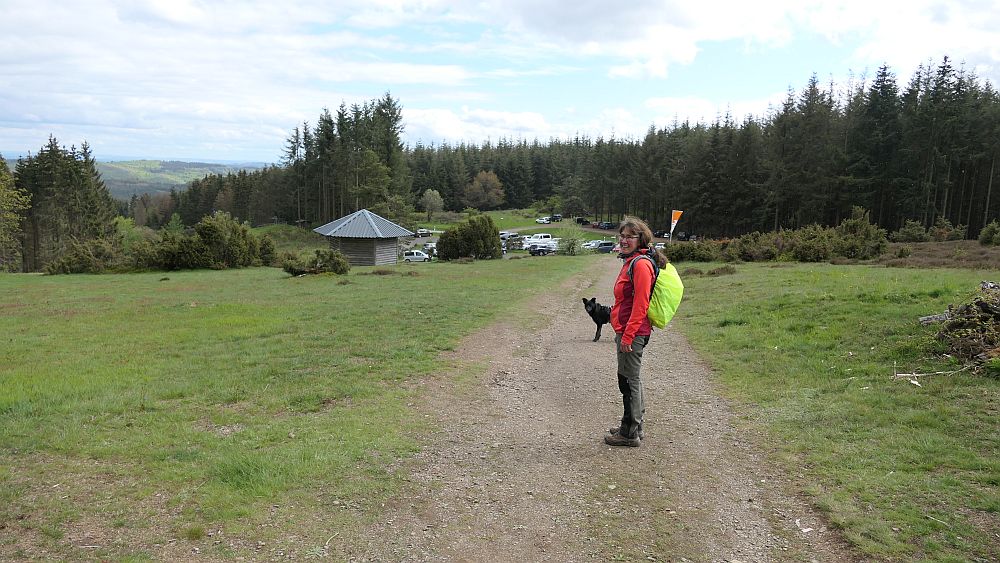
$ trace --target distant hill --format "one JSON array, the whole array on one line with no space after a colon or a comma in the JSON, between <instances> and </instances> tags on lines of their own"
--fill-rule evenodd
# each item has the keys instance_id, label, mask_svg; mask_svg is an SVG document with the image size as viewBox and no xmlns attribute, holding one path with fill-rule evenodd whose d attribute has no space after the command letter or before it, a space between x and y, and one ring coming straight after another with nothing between
<instances>
[{"instance_id":1,"label":"distant hill","mask_svg":"<svg viewBox=\"0 0 1000 563\"><path fill-rule=\"evenodd\" d=\"M149 160L135 160L131 161L98 162L97 167L112 196L118 199L129 200L133 194L167 192L172 188L180 189L193 180L202 178L211 174L224 174L241 170L255 170L267 166L261 163L227 164Z\"/></svg>"},{"instance_id":2,"label":"distant hill","mask_svg":"<svg viewBox=\"0 0 1000 563\"><path fill-rule=\"evenodd\" d=\"M168 192L172 188L181 189L193 180L202 178L210 174L224 174L241 170L255 170L267 167L266 163L211 163L151 160L132 160L124 161L97 162L98 171L113 197L122 200L130 200L133 194ZM16 166L16 160L5 158L12 173Z\"/></svg>"}]
</instances>

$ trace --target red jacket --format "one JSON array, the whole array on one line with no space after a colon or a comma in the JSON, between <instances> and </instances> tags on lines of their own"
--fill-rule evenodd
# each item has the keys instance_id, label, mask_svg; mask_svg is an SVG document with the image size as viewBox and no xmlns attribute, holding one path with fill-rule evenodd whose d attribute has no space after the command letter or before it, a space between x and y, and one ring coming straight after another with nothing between
<instances>
[{"instance_id":1,"label":"red jacket","mask_svg":"<svg viewBox=\"0 0 1000 563\"><path fill-rule=\"evenodd\" d=\"M655 279L655 275L653 267L648 260L640 260L633 268L633 280L629 280L628 270L632 261L637 260L640 254L646 254L648 250L638 250L626 259L615 282L613 292L615 300L611 313L611 323L615 332L622 335L621 344L630 346L635 336L650 336L652 328L647 316L652 287Z\"/></svg>"}]
</instances>

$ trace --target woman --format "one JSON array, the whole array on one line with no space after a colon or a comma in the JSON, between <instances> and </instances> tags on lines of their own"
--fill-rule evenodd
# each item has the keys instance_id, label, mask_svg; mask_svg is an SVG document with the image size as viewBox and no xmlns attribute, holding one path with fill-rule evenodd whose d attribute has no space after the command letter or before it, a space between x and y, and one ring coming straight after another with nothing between
<instances>
[{"instance_id":1,"label":"woman","mask_svg":"<svg viewBox=\"0 0 1000 563\"><path fill-rule=\"evenodd\" d=\"M644 348L648 344L652 327L647 317L647 313L655 277L655 271L651 261L640 256L646 255L656 262L658 267L664 267L667 258L652 246L652 232L646 223L640 219L626 216L619 226L619 244L621 252L619 256L624 262L613 288L615 301L611 313L611 324L616 334L618 387L622 394L623 412L619 427L610 429L604 440L608 445L638 447L643 436L644 401L640 376L641 361Z\"/></svg>"}]
</instances>

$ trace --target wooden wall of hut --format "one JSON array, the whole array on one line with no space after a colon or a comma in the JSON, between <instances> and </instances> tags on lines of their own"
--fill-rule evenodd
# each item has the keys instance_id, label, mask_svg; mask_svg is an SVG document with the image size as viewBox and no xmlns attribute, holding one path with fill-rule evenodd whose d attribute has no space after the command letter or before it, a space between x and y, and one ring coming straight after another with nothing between
<instances>
[{"instance_id":1,"label":"wooden wall of hut","mask_svg":"<svg viewBox=\"0 0 1000 563\"><path fill-rule=\"evenodd\" d=\"M396 238L378 239L352 238L328 237L331 249L340 251L345 255L352 266L367 266L396 264L398 257L397 251L398 243Z\"/></svg>"}]
</instances>

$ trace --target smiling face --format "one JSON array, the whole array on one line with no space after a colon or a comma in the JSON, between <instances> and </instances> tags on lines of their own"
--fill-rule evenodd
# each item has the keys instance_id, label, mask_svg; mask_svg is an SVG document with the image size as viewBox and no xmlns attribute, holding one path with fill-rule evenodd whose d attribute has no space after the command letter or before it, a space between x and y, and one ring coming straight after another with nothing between
<instances>
[{"instance_id":1,"label":"smiling face","mask_svg":"<svg viewBox=\"0 0 1000 563\"><path fill-rule=\"evenodd\" d=\"M629 254L636 251L639 246L639 236L633 230L626 226L620 230L618 239L622 254Z\"/></svg>"}]
</instances>

